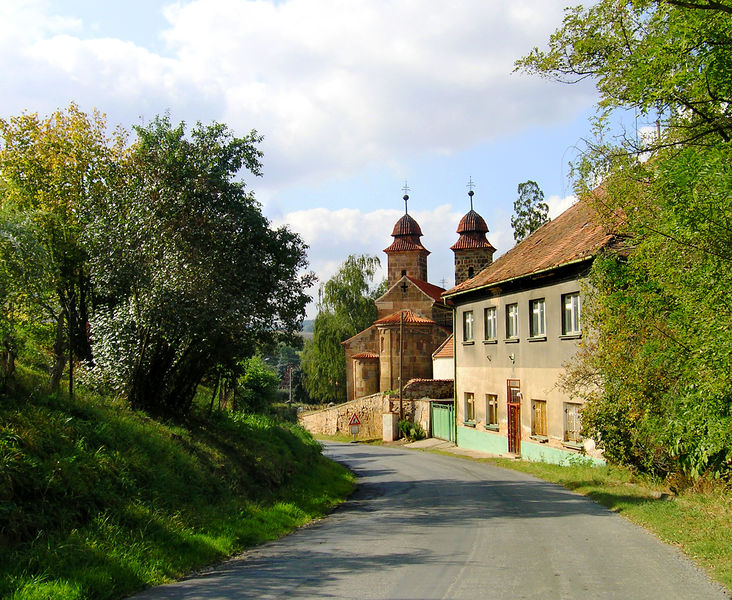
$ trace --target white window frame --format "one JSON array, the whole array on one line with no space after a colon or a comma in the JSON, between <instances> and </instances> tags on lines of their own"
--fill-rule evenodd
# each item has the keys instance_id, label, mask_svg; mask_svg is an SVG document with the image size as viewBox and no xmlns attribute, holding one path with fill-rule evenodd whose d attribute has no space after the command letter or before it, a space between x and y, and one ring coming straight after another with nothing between
<instances>
[{"instance_id":1,"label":"white window frame","mask_svg":"<svg viewBox=\"0 0 732 600\"><path fill-rule=\"evenodd\" d=\"M472 310L468 311L463 311L463 342L470 342L474 341L474 318L473 311Z\"/></svg>"},{"instance_id":2,"label":"white window frame","mask_svg":"<svg viewBox=\"0 0 732 600\"><path fill-rule=\"evenodd\" d=\"M486 406L485 409L485 423L487 427L498 428L498 394L486 394L485 397ZM493 421L491 418L491 407L495 408L493 411L494 417Z\"/></svg>"},{"instance_id":3,"label":"white window frame","mask_svg":"<svg viewBox=\"0 0 732 600\"><path fill-rule=\"evenodd\" d=\"M546 337L546 305L544 297L539 299L530 300L530 337Z\"/></svg>"},{"instance_id":4,"label":"white window frame","mask_svg":"<svg viewBox=\"0 0 732 600\"><path fill-rule=\"evenodd\" d=\"M497 307L488 307L484 309L484 330L485 340L493 340L497 339L498 332L497 331Z\"/></svg>"},{"instance_id":5,"label":"white window frame","mask_svg":"<svg viewBox=\"0 0 732 600\"><path fill-rule=\"evenodd\" d=\"M564 441L571 443L581 443L583 439L581 433L581 409L582 405L578 403L574 403L564 402ZM570 428L570 421L574 421L572 430ZM570 415L570 411L575 411L575 415ZM570 437L570 431L574 434Z\"/></svg>"},{"instance_id":6,"label":"white window frame","mask_svg":"<svg viewBox=\"0 0 732 600\"><path fill-rule=\"evenodd\" d=\"M464 422L475 423L475 409L474 392L464 392ZM472 415L470 414L472 411Z\"/></svg>"},{"instance_id":7,"label":"white window frame","mask_svg":"<svg viewBox=\"0 0 732 600\"><path fill-rule=\"evenodd\" d=\"M562 335L576 335L581 334L581 298L579 292L576 292L562 295Z\"/></svg>"},{"instance_id":8,"label":"white window frame","mask_svg":"<svg viewBox=\"0 0 732 600\"><path fill-rule=\"evenodd\" d=\"M506 305L506 339L518 339L519 335L519 316L518 303L514 303Z\"/></svg>"}]
</instances>

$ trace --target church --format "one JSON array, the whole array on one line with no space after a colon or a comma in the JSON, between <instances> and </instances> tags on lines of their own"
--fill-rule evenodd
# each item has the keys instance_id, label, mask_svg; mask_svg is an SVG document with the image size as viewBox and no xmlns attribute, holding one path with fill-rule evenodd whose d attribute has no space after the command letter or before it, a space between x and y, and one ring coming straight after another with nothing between
<instances>
[{"instance_id":1,"label":"church","mask_svg":"<svg viewBox=\"0 0 732 600\"><path fill-rule=\"evenodd\" d=\"M395 224L391 234L393 241L384 251L387 255L387 291L375 301L378 312L376 321L368 328L343 342L346 363L347 399L352 400L380 392L396 391L411 379L431 379L433 375L432 355L451 336L453 327L453 307L451 301L441 298L446 289L428 282L427 258L430 253L420 241L423 235L419 223L408 213L407 204L409 196L404 195L405 213ZM473 208L473 190L468 193L472 209L460 220L457 229L458 239L452 247L455 259L455 285L459 285L491 264L495 250L486 237L488 229L484 220Z\"/></svg>"}]
</instances>

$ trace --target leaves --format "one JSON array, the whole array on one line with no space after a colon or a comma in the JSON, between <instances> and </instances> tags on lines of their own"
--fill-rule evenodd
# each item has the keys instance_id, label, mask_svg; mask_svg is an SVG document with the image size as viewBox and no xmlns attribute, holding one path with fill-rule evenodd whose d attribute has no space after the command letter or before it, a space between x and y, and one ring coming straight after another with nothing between
<instances>
[{"instance_id":1,"label":"leaves","mask_svg":"<svg viewBox=\"0 0 732 600\"><path fill-rule=\"evenodd\" d=\"M517 189L518 197L514 202L514 214L511 219L511 223L514 233L514 238L517 243L526 238L543 224L549 221L548 214L548 206L544 201L544 195L536 182L529 180L529 181L519 184Z\"/></svg>"}]
</instances>

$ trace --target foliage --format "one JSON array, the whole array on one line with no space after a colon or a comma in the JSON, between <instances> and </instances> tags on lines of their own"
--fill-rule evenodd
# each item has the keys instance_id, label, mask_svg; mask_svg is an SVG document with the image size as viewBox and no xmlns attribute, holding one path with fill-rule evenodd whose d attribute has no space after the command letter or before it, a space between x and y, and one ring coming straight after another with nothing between
<instances>
[{"instance_id":1,"label":"foliage","mask_svg":"<svg viewBox=\"0 0 732 600\"><path fill-rule=\"evenodd\" d=\"M235 409L241 411L252 413L265 413L270 406L277 400L277 392L279 384L279 379L277 373L265 363L261 356L255 356L243 361L243 374L239 377L235 395Z\"/></svg>"},{"instance_id":2,"label":"foliage","mask_svg":"<svg viewBox=\"0 0 732 600\"><path fill-rule=\"evenodd\" d=\"M597 129L603 135L609 114L621 107L657 118L656 136L628 136L613 145L599 139L578 167L579 190L593 203L608 227L627 240L625 254L596 259L591 278L594 290L584 312L596 334L565 382L570 389L590 399L582 417L585 428L600 439L608 458L661 476L680 472L695 478L705 473L729 478L732 468L732 302L732 170L730 156L732 81L732 6L725 2L711 3L639 0L604 0L589 8L569 8L562 28L551 37L548 52L534 51L517 65L562 81L593 77L600 92ZM605 181L593 194L588 191L599 176Z\"/></svg>"},{"instance_id":3,"label":"foliage","mask_svg":"<svg viewBox=\"0 0 732 600\"><path fill-rule=\"evenodd\" d=\"M254 132L243 138L234 137L224 125L195 126L188 138L183 123L174 128L166 116L136 130L138 137L116 186L90 206L91 221L85 238L90 248L92 277L100 302L91 320L95 346L95 375L140 408L170 414L186 413L201 379L223 365L230 369L258 345L298 329L308 299L304 292L312 276L297 274L306 264L305 246L299 237L285 228L271 230L255 199L235 177L243 167L258 176L260 169L259 136Z\"/></svg>"},{"instance_id":4,"label":"foliage","mask_svg":"<svg viewBox=\"0 0 732 600\"><path fill-rule=\"evenodd\" d=\"M123 153L126 138L120 131L108 137L104 116L97 112L87 115L72 103L69 108L42 119L36 114L26 114L6 120L0 119L0 201L5 232L21 223L25 224L25 244L12 244L16 263L28 260L28 268L10 273L16 289L29 284L28 293L21 304L13 303L14 310L22 308L35 313L42 311L44 319L55 323L54 339L46 342L53 347L55 358L51 373L51 386L55 388L59 383L68 354L69 342L75 357L88 360L92 354L86 331L92 297L89 279L87 253L80 239L85 227L85 209L88 202L104 192L109 184L116 162ZM28 235L33 235L34 242L29 245ZM17 254L28 249L29 255Z\"/></svg>"},{"instance_id":5,"label":"foliage","mask_svg":"<svg viewBox=\"0 0 732 600\"><path fill-rule=\"evenodd\" d=\"M399 429L405 438L411 442L427 438L426 437L426 433L420 423L410 421L409 419L403 419L398 422Z\"/></svg>"},{"instance_id":6,"label":"foliage","mask_svg":"<svg viewBox=\"0 0 732 600\"><path fill-rule=\"evenodd\" d=\"M381 262L377 257L365 255L350 255L332 278L321 287L317 314L313 328L313 339L306 342L302 357L302 365L305 376L305 385L310 397L321 402L343 402L346 398L346 374L345 355L341 343L361 331L371 326L378 315L374 300L379 295L380 287L369 287Z\"/></svg>"},{"instance_id":7,"label":"foliage","mask_svg":"<svg viewBox=\"0 0 732 600\"><path fill-rule=\"evenodd\" d=\"M544 201L544 194L536 182L530 180L523 183L519 184L517 189L518 197L514 202L514 214L511 219L511 223L514 233L514 238L517 243L521 241L530 235L543 224L549 221L548 214L548 206Z\"/></svg>"},{"instance_id":8,"label":"foliage","mask_svg":"<svg viewBox=\"0 0 732 600\"><path fill-rule=\"evenodd\" d=\"M144 587L169 581L249 546L279 536L328 511L351 491L354 478L344 468L323 458L318 445L303 428L258 415L235 413L193 414L186 426L159 423L115 400L90 394L81 386L73 400L63 395L37 395L39 377L20 364L17 393L0 401L0 537L3 549L0 564L0 598L120 598Z\"/></svg>"}]
</instances>

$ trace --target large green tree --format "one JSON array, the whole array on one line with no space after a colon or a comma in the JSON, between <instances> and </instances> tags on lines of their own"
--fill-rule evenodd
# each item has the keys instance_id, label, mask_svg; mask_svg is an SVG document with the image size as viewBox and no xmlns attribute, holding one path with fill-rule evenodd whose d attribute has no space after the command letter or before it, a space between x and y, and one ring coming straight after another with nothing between
<instances>
[{"instance_id":1,"label":"large green tree","mask_svg":"<svg viewBox=\"0 0 732 600\"><path fill-rule=\"evenodd\" d=\"M236 138L223 124L196 125L188 137L184 125L173 126L165 116L144 127L136 127L137 138L115 186L90 207L90 224L86 229L91 258L92 278L98 292L98 306L91 321L94 346L95 373L140 408L170 414L186 413L201 378L234 368L259 346L298 329L308 300L304 291L312 277L301 272L306 265L306 247L300 238L286 228L273 229L238 175L242 168L257 176L261 170L257 132Z\"/></svg>"},{"instance_id":2,"label":"large green tree","mask_svg":"<svg viewBox=\"0 0 732 600\"><path fill-rule=\"evenodd\" d=\"M15 282L33 282L26 299L43 312L43 320L53 324L53 364L51 370L51 387L57 387L69 357L88 359L92 356L87 331L92 301L87 252L80 240L86 222L86 208L90 201L106 192L117 162L124 151L126 139L120 131L108 136L105 117L96 111L89 116L72 103L67 110L56 112L44 119L33 113L0 120L0 200L6 233L24 220L25 243L11 243L4 248L15 253L9 260L16 263L26 260L19 252L30 249L34 244L28 243L28 235L32 235L45 256L43 265L33 261L40 255L35 251L27 256L27 262L36 272L14 269ZM42 291L37 288L42 280L47 287Z\"/></svg>"},{"instance_id":3,"label":"large green tree","mask_svg":"<svg viewBox=\"0 0 732 600\"><path fill-rule=\"evenodd\" d=\"M568 83L592 77L600 93L596 124L601 135L578 166L578 191L591 200L610 228L628 239L625 254L600 257L593 266L591 300L585 311L595 333L566 382L571 390L589 399L583 415L584 427L604 444L606 457L659 474L682 473L692 477L707 473L728 477L732 466L732 274L732 76L732 3L724 0L604 0L589 8L569 8L562 27L551 37L547 51L535 50L517 66ZM651 135L629 134L610 144L602 136L608 123L626 108L656 124ZM591 187L601 178L603 185L591 194Z\"/></svg>"},{"instance_id":4,"label":"large green tree","mask_svg":"<svg viewBox=\"0 0 732 600\"><path fill-rule=\"evenodd\" d=\"M306 342L302 358L306 389L311 398L323 402L343 402L346 397L345 353L341 342L372 325L378 313L373 300L383 292L383 285L373 287L372 283L380 263L378 257L365 255L350 255L340 267L337 273L320 288L318 310L313 329L313 339Z\"/></svg>"},{"instance_id":5,"label":"large green tree","mask_svg":"<svg viewBox=\"0 0 732 600\"><path fill-rule=\"evenodd\" d=\"M536 182L529 180L518 185L517 190L518 196L514 203L514 214L511 219L511 223L514 233L514 238L517 243L521 241L530 235L543 224L549 221L548 212L548 206L544 201L544 194Z\"/></svg>"}]
</instances>

